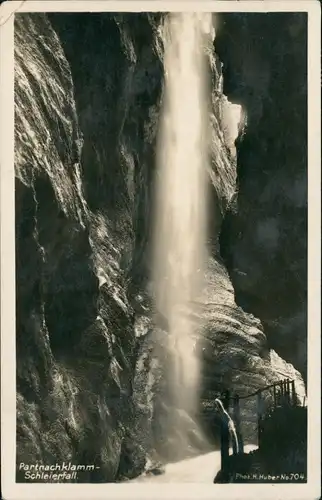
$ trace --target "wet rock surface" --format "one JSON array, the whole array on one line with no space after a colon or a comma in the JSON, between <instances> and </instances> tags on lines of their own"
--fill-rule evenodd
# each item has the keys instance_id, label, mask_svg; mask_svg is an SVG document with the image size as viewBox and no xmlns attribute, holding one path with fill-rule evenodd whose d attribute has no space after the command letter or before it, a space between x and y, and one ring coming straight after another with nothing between
<instances>
[{"instance_id":1,"label":"wet rock surface","mask_svg":"<svg viewBox=\"0 0 322 500\"><path fill-rule=\"evenodd\" d=\"M15 18L16 219L17 353L17 462L50 464L69 461L75 464L95 464L96 470L79 473L78 482L106 482L135 477L148 468L156 473L163 468L159 464L169 458L169 446L180 442L180 433L165 434L163 422L177 411L184 420L198 450L208 446L191 416L182 414L168 395L165 385L167 367L166 324L156 318L151 291L149 260L153 206L153 182L155 170L155 147L163 86L163 61L162 18L160 14L108 14L78 14L17 14ZM206 323L197 346L202 360L201 408L212 408L214 394L226 387L243 394L285 377L296 378L298 393L303 394L304 388L300 374L270 349L262 322L236 305L234 288L220 253L219 237L222 221L234 198L237 186L236 162L225 138L222 116L225 100L220 85L220 63L214 52L210 57L213 76L212 111L212 168L209 174L209 257L205 288L196 312ZM243 203L239 200L237 217L245 217ZM154 345L158 345L159 358L155 356ZM23 475L18 473L17 480L23 481Z\"/></svg>"}]
</instances>

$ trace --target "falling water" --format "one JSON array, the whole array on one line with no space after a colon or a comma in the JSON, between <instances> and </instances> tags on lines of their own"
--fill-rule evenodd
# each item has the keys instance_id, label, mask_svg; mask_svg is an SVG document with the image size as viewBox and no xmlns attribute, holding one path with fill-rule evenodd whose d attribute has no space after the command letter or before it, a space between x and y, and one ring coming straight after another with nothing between
<instances>
[{"instance_id":1,"label":"falling water","mask_svg":"<svg viewBox=\"0 0 322 500\"><path fill-rule=\"evenodd\" d=\"M174 392L176 404L188 411L193 411L197 403L200 370L196 350L196 335L200 326L191 315L191 311L200 294L203 283L206 248L206 210L207 196L206 177L208 157L209 116L208 107L210 89L207 83L209 72L204 48L212 41L211 14L176 13L169 16L166 27L165 46L165 90L161 128L159 136L158 159L158 175L156 185L156 211L153 267L157 310L166 319L171 363L167 370L171 377L170 384Z\"/></svg>"}]
</instances>

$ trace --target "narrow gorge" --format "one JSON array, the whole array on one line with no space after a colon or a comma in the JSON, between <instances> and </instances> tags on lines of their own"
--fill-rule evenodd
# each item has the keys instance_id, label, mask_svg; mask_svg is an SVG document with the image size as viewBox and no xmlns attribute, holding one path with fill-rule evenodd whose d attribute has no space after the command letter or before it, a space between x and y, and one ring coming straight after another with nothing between
<instances>
[{"instance_id":1,"label":"narrow gorge","mask_svg":"<svg viewBox=\"0 0 322 500\"><path fill-rule=\"evenodd\" d=\"M219 434L212 424L215 397L227 389L244 396L281 379L295 379L298 400L306 395L306 222L307 216L306 97L306 14L209 14L201 44L209 84L206 110L199 111L198 98L190 93L204 82L180 80L180 68L169 76L166 57L168 13L36 13L15 15L15 138L17 429L17 462L95 464L96 469L83 472L76 481L97 483L125 481L139 476L150 467L198 455L219 447ZM189 395L181 398L169 368L180 341L197 332L198 366ZM167 124L163 109L171 79L179 105L169 102L173 122ZM186 319L173 346L171 333L180 331L178 316L172 315L177 297ZM180 354L184 373L192 374L194 358L185 359L186 343ZM199 114L207 117L210 132L198 135ZM201 263L192 285L185 279L192 263ZM171 247L171 234L181 231L180 249ZM245 427L245 441L254 444L251 425ZM161 171L167 180L157 193L156 183ZM171 143L181 140L180 154L171 151ZM251 407L242 407L245 420L250 422ZM200 179L189 163L200 166ZM189 193L190 204L182 200L182 192ZM185 150L181 137L192 138ZM17 481L24 481L23 471L17 470ZM195 396L193 409L184 404ZM207 143L210 155L199 145ZM198 221L196 227L189 229L192 220ZM201 156L195 159L197 143ZM170 203L176 195L176 210Z\"/></svg>"}]
</instances>

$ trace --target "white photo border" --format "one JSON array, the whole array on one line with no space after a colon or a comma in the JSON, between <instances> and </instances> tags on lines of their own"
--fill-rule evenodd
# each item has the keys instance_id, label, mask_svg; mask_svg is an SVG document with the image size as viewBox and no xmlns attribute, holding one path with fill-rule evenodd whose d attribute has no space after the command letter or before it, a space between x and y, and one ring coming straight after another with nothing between
<instances>
[{"instance_id":1,"label":"white photo border","mask_svg":"<svg viewBox=\"0 0 322 500\"><path fill-rule=\"evenodd\" d=\"M305 500L320 498L321 430L320 407L321 385L321 286L321 125L320 64L321 42L321 8L318 0L251 0L247 1L143 0L40 1L26 0L5 2L0 9L0 166L1 280L1 471L2 495L5 500L36 499L138 499L160 500L166 498L187 500L191 499L280 499ZM304 484L233 484L225 485L186 483L135 484L131 483L81 484L21 484L15 482L16 466L16 357L15 334L15 212L14 189L14 14L25 12L102 12L106 11L150 12L163 11L246 12L308 12L308 18L308 482Z\"/></svg>"}]
</instances>

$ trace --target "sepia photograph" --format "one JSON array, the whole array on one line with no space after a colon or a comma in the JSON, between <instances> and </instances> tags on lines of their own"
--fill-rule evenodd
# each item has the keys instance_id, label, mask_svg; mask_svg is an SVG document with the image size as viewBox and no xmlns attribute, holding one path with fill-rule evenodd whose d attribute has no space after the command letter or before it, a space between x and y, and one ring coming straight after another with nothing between
<instances>
[{"instance_id":1,"label":"sepia photograph","mask_svg":"<svg viewBox=\"0 0 322 500\"><path fill-rule=\"evenodd\" d=\"M116 498L117 489L127 485L128 498L165 498L164 485L182 484L182 498L207 498L191 492L204 487L218 499L226 484L235 484L233 499L247 486L268 486L315 487L312 499L319 496L312 460L319 471L320 450L309 452L311 428L315 447L320 441L319 413L320 373L317 356L320 348L319 296L320 242L319 208L320 198L320 125L310 125L311 92L319 87L319 67L310 91L311 44L316 41L315 64L319 61L318 39L309 28L310 15L319 29L320 13L318 2L264 2L203 2L159 2L96 2L106 7L89 9L90 2L26 2L15 2L10 14L1 13L1 29L12 23L12 82L12 114L1 120L1 148L13 141L7 157L1 155L1 276L1 288L2 414L12 427L13 451L1 457L10 463L11 482L19 488L19 499L41 497L23 495L27 488L54 485L75 487L47 498L96 498L95 485L105 485L105 498ZM320 96L313 99L313 114L319 123ZM1 51L1 94L4 88L4 51ZM11 397L2 397L10 384ZM311 201L316 218L310 219ZM191 482L196 489L185 495ZM268 498L277 498L277 488Z\"/></svg>"}]
</instances>

